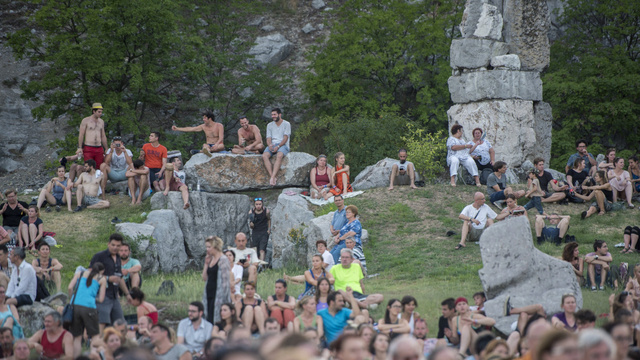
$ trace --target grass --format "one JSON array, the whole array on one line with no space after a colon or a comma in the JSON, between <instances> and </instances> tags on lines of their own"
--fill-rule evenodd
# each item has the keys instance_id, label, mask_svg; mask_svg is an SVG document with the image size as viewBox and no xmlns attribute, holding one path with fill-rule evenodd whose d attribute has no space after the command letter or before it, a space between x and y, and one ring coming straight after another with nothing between
<instances>
[{"instance_id":1,"label":"grass","mask_svg":"<svg viewBox=\"0 0 640 360\"><path fill-rule=\"evenodd\" d=\"M417 298L420 312L434 331L440 314L440 302L447 297L465 296L470 299L473 293L483 289L477 273L482 266L479 248L471 242L465 250L453 251L454 247L459 241L461 223L457 218L460 211L473 201L473 195L477 188L469 186L428 185L415 191L400 186L392 192L382 189L370 190L359 196L347 199L346 203L356 205L363 225L370 233L370 242L364 246L369 273L379 275L365 281L367 293L382 293L387 300L409 294ZM127 221L141 222L145 219L139 214L150 211L148 200L142 206L131 207L126 196L108 196L113 206L106 210L85 210L79 213L42 213L46 231L55 231L61 248L52 250L53 256L58 258L66 266L63 270L63 283L67 284L76 265L87 265L93 254L106 248L106 241L113 230L110 220L116 216ZM569 234L576 236L582 254L590 252L595 238L607 241L614 257L614 263L628 262L631 266L638 262L638 255L623 255L612 246L622 241L622 231L626 225L636 223L638 210L625 210L580 221L580 214L588 205L572 204L567 206L559 205L545 205L545 211L572 216ZM157 305L163 319L173 322L186 316L187 303L201 299L204 286L199 271L188 271L180 274L161 274L144 277L142 288L150 301ZM603 292L583 291L584 306L599 314L608 312L608 296L614 291L609 289ZM265 297L273 293L273 282L284 274L295 275L302 270L267 270L259 275L258 293ZM157 289L164 280L173 280L177 291L171 296L156 296ZM555 257L561 257L562 247L544 244L538 248L545 253ZM314 208L315 215L320 216L336 209L334 204ZM304 285L289 284L288 293L296 296L303 291ZM250 196L268 196L267 206L273 209L276 194L263 193ZM384 315L384 305L371 313L377 320ZM136 313L133 308L125 306L125 313ZM534 210L528 213L532 222L536 214ZM448 230L456 232L454 236L446 237ZM518 190L525 185L515 185Z\"/></svg>"}]
</instances>

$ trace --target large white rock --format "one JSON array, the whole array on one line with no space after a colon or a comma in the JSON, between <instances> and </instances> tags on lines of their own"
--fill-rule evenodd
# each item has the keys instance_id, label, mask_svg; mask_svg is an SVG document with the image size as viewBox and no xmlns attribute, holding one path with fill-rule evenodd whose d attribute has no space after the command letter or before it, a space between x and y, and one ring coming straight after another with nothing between
<instances>
[{"instance_id":1,"label":"large white rock","mask_svg":"<svg viewBox=\"0 0 640 360\"><path fill-rule=\"evenodd\" d=\"M570 263L554 258L543 253L534 247L529 221L524 217L519 217L497 223L485 230L479 242L483 268L478 271L487 299L485 306L486 315L497 321L495 328L507 335L511 332L511 323L517 320L517 315L503 316L503 307L506 297L510 295L512 307L518 307L535 304L542 304L547 314L552 314L563 310L560 307L561 299L564 294L570 293L575 295L578 307L582 308L583 300L580 287Z\"/></svg>"},{"instance_id":2,"label":"large white rock","mask_svg":"<svg viewBox=\"0 0 640 360\"><path fill-rule=\"evenodd\" d=\"M314 218L313 212L309 209L307 200L297 195L289 195L285 194L289 189L285 189L282 194L279 195L276 207L272 212L272 229L271 236L273 248L272 265L273 268L280 268L288 265L288 263L294 263L301 266L308 266L307 253L309 252L308 241L300 238L301 242L297 244L291 241L292 230L300 230L300 235L304 235L304 228L307 227Z\"/></svg>"},{"instance_id":3,"label":"large white rock","mask_svg":"<svg viewBox=\"0 0 640 360\"><path fill-rule=\"evenodd\" d=\"M489 71L483 71L467 72L457 76L451 76L448 81L451 98L454 103L465 103L493 99L514 99L542 101L542 82L539 72L517 71L498 69Z\"/></svg>"},{"instance_id":4,"label":"large white rock","mask_svg":"<svg viewBox=\"0 0 640 360\"><path fill-rule=\"evenodd\" d=\"M475 37L484 38L488 38L496 40L500 40L502 36L503 19L499 9L495 6L487 3L483 3L481 13L475 30L473 34Z\"/></svg>"},{"instance_id":5,"label":"large white rock","mask_svg":"<svg viewBox=\"0 0 640 360\"><path fill-rule=\"evenodd\" d=\"M512 70L520 70L521 64L518 55L514 54L495 56L491 59L491 66L495 68L504 68Z\"/></svg>"},{"instance_id":6,"label":"large white rock","mask_svg":"<svg viewBox=\"0 0 640 360\"><path fill-rule=\"evenodd\" d=\"M368 166L357 175L352 184L352 187L356 190L363 190L382 187L389 187L389 179L393 165L397 163L397 159L386 158L379 161L374 165Z\"/></svg>"},{"instance_id":7,"label":"large white rock","mask_svg":"<svg viewBox=\"0 0 640 360\"><path fill-rule=\"evenodd\" d=\"M449 128L457 123L463 126L463 139L472 139L472 130L477 127L482 128L486 134L486 138L492 145L496 153L495 158L500 161L505 161L510 167L519 167L525 160L532 160L537 156L542 156L547 163L550 156L550 147L546 147L536 142L537 137L533 102L521 100L504 100L500 101L486 101L467 104L460 104L452 106L447 113L449 120Z\"/></svg>"},{"instance_id":8,"label":"large white rock","mask_svg":"<svg viewBox=\"0 0 640 360\"><path fill-rule=\"evenodd\" d=\"M159 265L155 246L152 248L149 247L156 241L153 238L155 227L149 224L131 223L120 223L115 225L116 232L122 234L127 242L134 244L138 254L134 254L141 263L143 272L153 274L158 273Z\"/></svg>"},{"instance_id":9,"label":"large white rock","mask_svg":"<svg viewBox=\"0 0 640 360\"><path fill-rule=\"evenodd\" d=\"M257 38L255 42L256 44L249 50L249 54L254 56L253 60L259 64L266 65L268 64L275 65L287 58L291 53L293 49L293 44L280 33L277 33L266 36Z\"/></svg>"},{"instance_id":10,"label":"large white rock","mask_svg":"<svg viewBox=\"0 0 640 360\"><path fill-rule=\"evenodd\" d=\"M454 69L472 69L486 67L490 64L492 57L508 54L508 46L506 43L489 39L467 38L460 39L453 39L450 48L450 66Z\"/></svg>"},{"instance_id":11,"label":"large white rock","mask_svg":"<svg viewBox=\"0 0 640 360\"><path fill-rule=\"evenodd\" d=\"M150 245L147 251L155 252L157 255L159 270L163 272L181 272L189 268L194 268L195 264L189 260L185 251L184 238L178 219L175 212L171 210L154 210L149 213L144 224L153 226L154 230L152 235L155 240L155 244ZM204 240L201 245L204 247Z\"/></svg>"},{"instance_id":12,"label":"large white rock","mask_svg":"<svg viewBox=\"0 0 640 360\"><path fill-rule=\"evenodd\" d=\"M196 154L185 164L184 168L187 183L194 189L199 181L202 190L208 192L230 192L273 188L269 183L269 176L267 172L261 155L213 154L212 158L203 154ZM309 176L311 169L315 164L316 158L310 154L299 152L292 152L283 158L282 164L277 176L277 187L293 186L298 187L306 187L310 185ZM271 157L272 163L275 161L275 157Z\"/></svg>"},{"instance_id":13,"label":"large white rock","mask_svg":"<svg viewBox=\"0 0 640 360\"><path fill-rule=\"evenodd\" d=\"M218 236L223 240L226 246L233 246L236 233L243 232L249 236L248 213L252 205L251 199L247 195L233 194L215 194L191 191L189 200L190 206L188 210L183 210L183 204L180 192L170 192L167 197L160 193L155 193L151 199L151 209L168 209L174 213L181 228L184 240L182 246L190 261L198 266L203 265L205 253L204 241L209 236Z\"/></svg>"},{"instance_id":14,"label":"large white rock","mask_svg":"<svg viewBox=\"0 0 640 360\"><path fill-rule=\"evenodd\" d=\"M20 320L20 323L23 328L24 333L27 339L44 327L44 316L51 312L56 311L51 307L47 305L35 301L32 305L28 305L22 306L17 309Z\"/></svg>"}]
</instances>

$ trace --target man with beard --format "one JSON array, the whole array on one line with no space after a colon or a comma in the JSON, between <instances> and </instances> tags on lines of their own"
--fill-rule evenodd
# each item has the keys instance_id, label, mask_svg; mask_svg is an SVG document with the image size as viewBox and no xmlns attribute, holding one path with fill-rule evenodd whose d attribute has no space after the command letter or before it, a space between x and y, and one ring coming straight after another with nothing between
<instances>
[{"instance_id":1,"label":"man with beard","mask_svg":"<svg viewBox=\"0 0 640 360\"><path fill-rule=\"evenodd\" d=\"M180 321L177 331L178 343L185 345L190 352L196 357L200 357L203 355L204 345L211 335L213 329L213 325L203 318L204 306L200 301L193 301L188 308L188 317Z\"/></svg>"},{"instance_id":2,"label":"man with beard","mask_svg":"<svg viewBox=\"0 0 640 360\"><path fill-rule=\"evenodd\" d=\"M239 121L241 126L238 130L238 140L239 144L234 146L231 153L238 154L254 153L259 154L264 150L264 146L259 127L249 122L245 115L241 115Z\"/></svg>"},{"instance_id":3,"label":"man with beard","mask_svg":"<svg viewBox=\"0 0 640 360\"><path fill-rule=\"evenodd\" d=\"M76 212L80 211L85 207L92 209L101 209L108 208L110 205L109 201L99 199L99 195L100 185L102 181L103 173L96 177L96 161L89 159L91 160L85 160L84 166L85 172L81 174L72 186L77 187L76 198L77 196L77 208L73 211Z\"/></svg>"},{"instance_id":4,"label":"man with beard","mask_svg":"<svg viewBox=\"0 0 640 360\"><path fill-rule=\"evenodd\" d=\"M130 245L126 243L122 243L119 250L119 254L121 261L121 265L123 278L128 289L135 287L139 288L141 285L141 263L136 259L130 257L131 253Z\"/></svg>"},{"instance_id":5,"label":"man with beard","mask_svg":"<svg viewBox=\"0 0 640 360\"><path fill-rule=\"evenodd\" d=\"M78 148L75 154L84 156L85 161L90 159L94 160L96 164L95 168L99 169L104 160L104 152L107 146L107 138L106 138L104 122L101 118L104 109L100 103L94 103L92 106L92 115L83 119L80 125L78 140Z\"/></svg>"}]
</instances>

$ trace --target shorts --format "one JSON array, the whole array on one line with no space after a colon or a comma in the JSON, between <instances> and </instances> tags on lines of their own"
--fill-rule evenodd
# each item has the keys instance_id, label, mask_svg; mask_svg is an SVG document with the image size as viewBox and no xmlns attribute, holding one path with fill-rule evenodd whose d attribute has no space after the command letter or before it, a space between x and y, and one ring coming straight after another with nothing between
<instances>
[{"instance_id":1,"label":"shorts","mask_svg":"<svg viewBox=\"0 0 640 360\"><path fill-rule=\"evenodd\" d=\"M356 291L353 291L353 295L356 300L359 301L365 301L368 296L369 295L365 295Z\"/></svg>"},{"instance_id":2,"label":"shorts","mask_svg":"<svg viewBox=\"0 0 640 360\"><path fill-rule=\"evenodd\" d=\"M613 204L607 200L605 198L604 203L605 210L603 211L608 212L612 211L613 207ZM597 202L594 202L589 206L597 208L596 209L596 211L600 212L601 210L598 205Z\"/></svg>"},{"instance_id":3,"label":"shorts","mask_svg":"<svg viewBox=\"0 0 640 360\"><path fill-rule=\"evenodd\" d=\"M104 150L102 146L95 146L83 145L83 153L84 161L92 159L96 162L96 169L99 169L101 164L104 162Z\"/></svg>"},{"instance_id":4,"label":"shorts","mask_svg":"<svg viewBox=\"0 0 640 360\"><path fill-rule=\"evenodd\" d=\"M59 198L54 196L54 197L56 201L56 205L64 205L63 198L65 197L61 197Z\"/></svg>"},{"instance_id":5,"label":"shorts","mask_svg":"<svg viewBox=\"0 0 640 360\"><path fill-rule=\"evenodd\" d=\"M169 184L169 190L172 191L180 191L180 189L182 186L186 186L185 184L180 181L171 180ZM166 182L165 178L159 181L164 185Z\"/></svg>"},{"instance_id":6,"label":"shorts","mask_svg":"<svg viewBox=\"0 0 640 360\"><path fill-rule=\"evenodd\" d=\"M69 329L69 330L74 337L82 336L84 333L85 328L88 336L92 337L99 334L98 310L94 308L89 308L84 306L78 305L74 305L73 310L73 320Z\"/></svg>"},{"instance_id":7,"label":"shorts","mask_svg":"<svg viewBox=\"0 0 640 360\"><path fill-rule=\"evenodd\" d=\"M311 187L310 188L310 195L312 196L319 195L323 195L327 193L329 189L328 187L320 187L319 185L320 191L319 193L315 188Z\"/></svg>"},{"instance_id":8,"label":"shorts","mask_svg":"<svg viewBox=\"0 0 640 360\"><path fill-rule=\"evenodd\" d=\"M399 174L395 177L394 184L395 185L410 185L410 177L407 172L406 174Z\"/></svg>"},{"instance_id":9,"label":"shorts","mask_svg":"<svg viewBox=\"0 0 640 360\"><path fill-rule=\"evenodd\" d=\"M468 234L468 241L479 241L482 234L484 230L484 228L482 229L478 229L472 226Z\"/></svg>"},{"instance_id":10,"label":"shorts","mask_svg":"<svg viewBox=\"0 0 640 360\"><path fill-rule=\"evenodd\" d=\"M116 320L120 319L124 319L124 317L121 306L118 300L110 298L105 296L103 303L97 303L97 306L99 321L100 324L113 324Z\"/></svg>"},{"instance_id":11,"label":"shorts","mask_svg":"<svg viewBox=\"0 0 640 360\"><path fill-rule=\"evenodd\" d=\"M25 294L21 294L14 297L14 300L15 298L17 302L16 307L20 308L19 307L27 305L31 305L33 304L33 300L29 295Z\"/></svg>"},{"instance_id":12,"label":"shorts","mask_svg":"<svg viewBox=\"0 0 640 360\"><path fill-rule=\"evenodd\" d=\"M542 230L542 234L541 234L544 239L549 242L557 242L560 238L560 230L559 228L551 227L544 227Z\"/></svg>"},{"instance_id":13,"label":"shorts","mask_svg":"<svg viewBox=\"0 0 640 360\"><path fill-rule=\"evenodd\" d=\"M281 147L275 152L279 152L283 153L283 156L286 156L290 151L289 147L286 145L285 145ZM274 153L268 148L270 147L266 147L264 151L265 152L271 154L269 155L274 155Z\"/></svg>"},{"instance_id":14,"label":"shorts","mask_svg":"<svg viewBox=\"0 0 640 360\"><path fill-rule=\"evenodd\" d=\"M86 206L91 206L97 204L101 201L98 197L96 197L85 195L82 199L82 204Z\"/></svg>"},{"instance_id":15,"label":"shorts","mask_svg":"<svg viewBox=\"0 0 640 360\"><path fill-rule=\"evenodd\" d=\"M149 173L149 177L150 187L152 186L153 182L158 181L163 178L163 174L160 174L160 176L158 176L155 174L161 170L161 168L149 168L150 172Z\"/></svg>"},{"instance_id":16,"label":"shorts","mask_svg":"<svg viewBox=\"0 0 640 360\"><path fill-rule=\"evenodd\" d=\"M124 170L113 170L113 169L109 172L108 177L108 179L113 183L127 180L126 173L126 169Z\"/></svg>"},{"instance_id":17,"label":"shorts","mask_svg":"<svg viewBox=\"0 0 640 360\"><path fill-rule=\"evenodd\" d=\"M265 232L253 232L252 237L251 247L253 247L257 248L258 252L260 251L264 251L266 253L267 246L269 238L269 233Z\"/></svg>"},{"instance_id":18,"label":"shorts","mask_svg":"<svg viewBox=\"0 0 640 360\"><path fill-rule=\"evenodd\" d=\"M504 190L501 190L490 195L490 202L494 202L504 200L506 199L506 197L504 193Z\"/></svg>"},{"instance_id":19,"label":"shorts","mask_svg":"<svg viewBox=\"0 0 640 360\"><path fill-rule=\"evenodd\" d=\"M142 200L144 200L150 196L152 191L151 188L148 188L142 196ZM137 188L135 194L136 199L139 196L140 190L141 189ZM130 196L130 191L131 190L127 189L127 195Z\"/></svg>"}]
</instances>

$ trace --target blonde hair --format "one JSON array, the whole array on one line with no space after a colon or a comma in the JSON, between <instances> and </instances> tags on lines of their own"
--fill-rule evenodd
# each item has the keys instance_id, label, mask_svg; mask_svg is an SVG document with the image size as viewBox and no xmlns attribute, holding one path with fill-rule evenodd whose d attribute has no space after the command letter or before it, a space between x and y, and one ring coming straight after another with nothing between
<instances>
[{"instance_id":1,"label":"blonde hair","mask_svg":"<svg viewBox=\"0 0 640 360\"><path fill-rule=\"evenodd\" d=\"M122 334L117 330L113 327L108 327L104 329L103 339L102 337L102 339L104 343L107 343L108 342L108 338L112 335L116 335L120 338L121 342L123 339Z\"/></svg>"},{"instance_id":2,"label":"blonde hair","mask_svg":"<svg viewBox=\"0 0 640 360\"><path fill-rule=\"evenodd\" d=\"M296 309L300 312L301 312L305 309L303 308L311 299L315 299L311 296L305 296L299 300L296 305Z\"/></svg>"},{"instance_id":3,"label":"blonde hair","mask_svg":"<svg viewBox=\"0 0 640 360\"><path fill-rule=\"evenodd\" d=\"M216 236L210 236L206 238L205 243L209 243L215 249L221 252L222 251L223 243L222 239Z\"/></svg>"}]
</instances>

